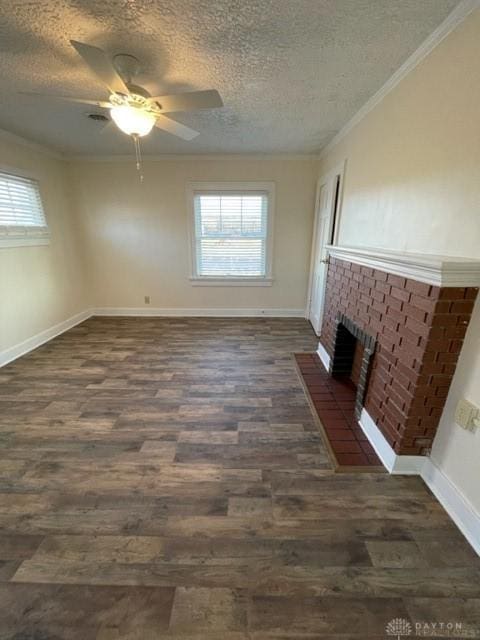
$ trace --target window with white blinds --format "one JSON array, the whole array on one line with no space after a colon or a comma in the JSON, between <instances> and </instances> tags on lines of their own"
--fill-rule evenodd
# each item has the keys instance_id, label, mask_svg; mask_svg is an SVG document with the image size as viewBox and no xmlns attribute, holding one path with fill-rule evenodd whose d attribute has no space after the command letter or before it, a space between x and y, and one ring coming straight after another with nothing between
<instances>
[{"instance_id":1,"label":"window with white blinds","mask_svg":"<svg viewBox=\"0 0 480 640\"><path fill-rule=\"evenodd\" d=\"M36 244L35 239L48 238L48 230L40 194L38 182L34 179L6 172L0 171L0 245L5 246L27 244Z\"/></svg>"},{"instance_id":2,"label":"window with white blinds","mask_svg":"<svg viewBox=\"0 0 480 640\"><path fill-rule=\"evenodd\" d=\"M194 194L195 260L195 275L200 278L224 278L257 279L266 278L268 274L268 265L267 256L269 249L268 243L269 225L269 191L223 192L196 192Z\"/></svg>"}]
</instances>

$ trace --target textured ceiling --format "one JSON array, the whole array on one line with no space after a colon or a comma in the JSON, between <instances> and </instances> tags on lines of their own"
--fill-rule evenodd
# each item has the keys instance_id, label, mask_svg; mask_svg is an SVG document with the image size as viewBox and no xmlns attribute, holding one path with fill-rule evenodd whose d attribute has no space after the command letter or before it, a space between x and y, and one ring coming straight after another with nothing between
<instances>
[{"instance_id":1,"label":"textured ceiling","mask_svg":"<svg viewBox=\"0 0 480 640\"><path fill-rule=\"evenodd\" d=\"M106 93L69 44L71 38L102 47L110 54L125 52L139 56L144 69L137 81L155 94L212 88L218 88L226 105L224 109L176 115L176 119L202 132L199 138L187 143L157 130L144 140L143 149L146 154L178 153L315 152L329 140L459 3L455 0L2 0L0 10L0 127L69 154L131 154L131 141L112 127L101 134L98 124L86 119L87 107L20 95L18 91L34 91L105 99Z\"/></svg>"}]
</instances>

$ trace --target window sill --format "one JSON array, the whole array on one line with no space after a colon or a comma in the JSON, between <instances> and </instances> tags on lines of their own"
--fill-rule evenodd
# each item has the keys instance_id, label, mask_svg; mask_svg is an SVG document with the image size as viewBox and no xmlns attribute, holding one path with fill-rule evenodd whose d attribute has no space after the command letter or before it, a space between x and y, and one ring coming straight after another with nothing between
<instances>
[{"instance_id":1,"label":"window sill","mask_svg":"<svg viewBox=\"0 0 480 640\"><path fill-rule=\"evenodd\" d=\"M191 286L205 286L228 287L236 286L255 287L270 287L273 283L273 278L232 278L228 277L222 278L196 277L190 277Z\"/></svg>"},{"instance_id":2,"label":"window sill","mask_svg":"<svg viewBox=\"0 0 480 640\"><path fill-rule=\"evenodd\" d=\"M50 239L49 235L44 234L36 236L34 235L0 235L0 249L5 248L11 248L27 246L39 246L46 245L50 244Z\"/></svg>"}]
</instances>

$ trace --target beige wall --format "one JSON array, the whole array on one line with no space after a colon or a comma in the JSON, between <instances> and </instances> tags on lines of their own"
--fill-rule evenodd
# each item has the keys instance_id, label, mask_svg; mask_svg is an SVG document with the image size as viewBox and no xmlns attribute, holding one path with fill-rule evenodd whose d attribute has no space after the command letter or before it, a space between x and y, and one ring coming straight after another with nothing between
<instances>
[{"instance_id":1,"label":"beige wall","mask_svg":"<svg viewBox=\"0 0 480 640\"><path fill-rule=\"evenodd\" d=\"M320 161L320 174L347 158L347 164L339 242L344 245L367 246L480 258L480 85L478 71L480 32L480 10L476 10L425 59ZM458 397L465 396L480 406L480 301L476 308L431 456L480 514L480 429L474 434L465 432L454 424L453 415Z\"/></svg>"},{"instance_id":2,"label":"beige wall","mask_svg":"<svg viewBox=\"0 0 480 640\"><path fill-rule=\"evenodd\" d=\"M339 244L347 245L365 245L411 251L475 257L480 257L480 83L478 77L480 26L480 9L458 27L329 153L320 161L321 172L348 158Z\"/></svg>"},{"instance_id":3,"label":"beige wall","mask_svg":"<svg viewBox=\"0 0 480 640\"><path fill-rule=\"evenodd\" d=\"M75 191L78 214L83 223L86 240L89 277L96 307L135 308L144 307L144 296L151 296L150 308L173 309L277 309L304 310L306 301L316 170L316 160L311 157L224 157L206 156L144 161L144 182L140 183L132 160L108 162L72 162L71 177ZM200 287L191 285L188 234L189 222L186 189L188 181L274 181L276 186L273 261L274 284L270 287Z\"/></svg>"},{"instance_id":4,"label":"beige wall","mask_svg":"<svg viewBox=\"0 0 480 640\"><path fill-rule=\"evenodd\" d=\"M84 285L78 240L69 200L65 166L62 161L34 148L17 142L11 136L0 136L0 164L26 171L38 178L47 221L51 233L50 244L46 246L29 246L14 248L0 248L0 353L67 319L88 307Z\"/></svg>"},{"instance_id":5,"label":"beige wall","mask_svg":"<svg viewBox=\"0 0 480 640\"><path fill-rule=\"evenodd\" d=\"M458 487L463 488L465 493L476 512L480 515L480 429L477 428L476 433L464 430L455 425L454 414L459 399L464 397L480 406L480 303L477 302L470 326L467 333L460 362L457 368L447 400L435 441L432 456L435 462L449 478L453 479Z\"/></svg>"}]
</instances>

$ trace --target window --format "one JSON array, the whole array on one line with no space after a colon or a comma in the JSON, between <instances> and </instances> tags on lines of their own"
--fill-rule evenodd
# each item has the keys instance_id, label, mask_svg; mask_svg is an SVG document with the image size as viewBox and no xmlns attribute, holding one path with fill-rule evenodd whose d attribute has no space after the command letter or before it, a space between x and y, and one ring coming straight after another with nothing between
<instances>
[{"instance_id":1,"label":"window","mask_svg":"<svg viewBox=\"0 0 480 640\"><path fill-rule=\"evenodd\" d=\"M19 246L31 244L47 244L49 235L40 195L38 182L33 179L0 170L0 247Z\"/></svg>"},{"instance_id":2,"label":"window","mask_svg":"<svg viewBox=\"0 0 480 640\"><path fill-rule=\"evenodd\" d=\"M192 189L191 196L193 203L193 235L192 242L193 282L197 284L223 284L227 281L237 284L253 284L266 285L271 284L271 254L273 187L270 183L256 183L240 184L230 183L226 185L195 185Z\"/></svg>"}]
</instances>

